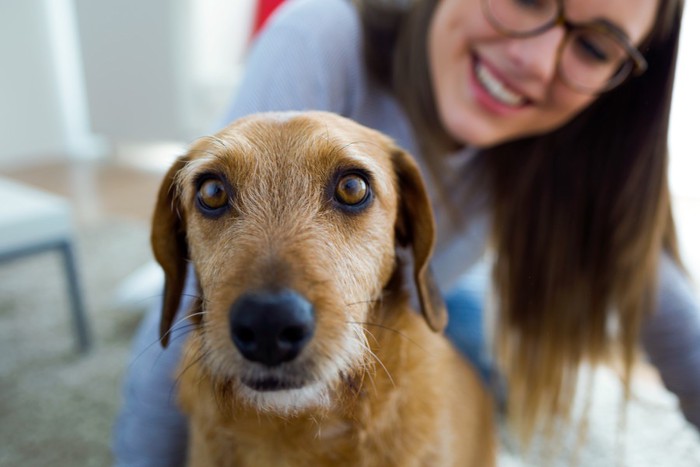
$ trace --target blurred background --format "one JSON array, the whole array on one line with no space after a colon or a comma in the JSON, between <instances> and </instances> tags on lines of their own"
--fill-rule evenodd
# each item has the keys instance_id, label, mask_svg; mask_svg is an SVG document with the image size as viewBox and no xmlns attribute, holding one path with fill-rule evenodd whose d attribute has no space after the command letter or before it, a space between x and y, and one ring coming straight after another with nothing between
<instances>
[{"instance_id":1,"label":"blurred background","mask_svg":"<svg viewBox=\"0 0 700 467\"><path fill-rule=\"evenodd\" d=\"M158 298L153 296L161 276L153 266L148 240L149 218L161 178L171 161L194 139L221 127L224 110L235 92L251 38L277 2L265 0L0 0L0 440L0 465L110 465L109 436L119 398L120 380L129 361L128 344L144 311ZM700 2L689 1L686 6L671 126L671 186L682 248L691 274L700 278L700 148L697 115L700 104L700 61ZM640 371L640 382L654 395L651 416L676 411L673 398L661 392L652 370ZM697 437L674 412L668 439L653 438L665 448ZM652 443L642 435L633 434L632 443Z\"/></svg>"}]
</instances>

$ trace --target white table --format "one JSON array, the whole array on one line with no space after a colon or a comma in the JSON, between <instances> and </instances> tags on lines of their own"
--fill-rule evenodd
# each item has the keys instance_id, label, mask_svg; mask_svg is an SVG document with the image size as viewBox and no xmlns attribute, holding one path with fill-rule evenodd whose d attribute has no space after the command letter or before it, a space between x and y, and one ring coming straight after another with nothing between
<instances>
[{"instance_id":1,"label":"white table","mask_svg":"<svg viewBox=\"0 0 700 467\"><path fill-rule=\"evenodd\" d=\"M71 206L65 199L5 178L0 178L0 263L47 251L58 251L62 257L70 302L77 347L80 352L85 352L89 349L91 341L88 324L78 278L76 262L73 247L73 227Z\"/></svg>"}]
</instances>

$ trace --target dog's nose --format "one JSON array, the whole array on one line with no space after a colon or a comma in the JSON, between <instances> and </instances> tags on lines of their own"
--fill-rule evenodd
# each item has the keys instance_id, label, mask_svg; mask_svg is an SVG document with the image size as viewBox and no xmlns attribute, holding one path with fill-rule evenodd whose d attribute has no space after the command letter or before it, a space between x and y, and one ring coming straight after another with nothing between
<instances>
[{"instance_id":1,"label":"dog's nose","mask_svg":"<svg viewBox=\"0 0 700 467\"><path fill-rule=\"evenodd\" d=\"M229 315L232 340L243 356L249 360L262 363L268 366L275 366L294 359L311 339L315 328L314 310L310 302L296 292L289 289L276 292L261 292L244 294L232 304Z\"/></svg>"}]
</instances>

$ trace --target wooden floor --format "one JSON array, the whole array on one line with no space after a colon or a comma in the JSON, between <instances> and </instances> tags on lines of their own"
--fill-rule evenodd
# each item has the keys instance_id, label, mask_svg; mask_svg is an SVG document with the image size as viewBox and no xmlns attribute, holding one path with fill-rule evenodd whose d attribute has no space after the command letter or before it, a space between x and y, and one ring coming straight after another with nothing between
<instances>
[{"instance_id":1,"label":"wooden floor","mask_svg":"<svg viewBox=\"0 0 700 467\"><path fill-rule=\"evenodd\" d=\"M55 163L17 170L0 170L0 174L7 177L67 198L72 202L79 223L92 223L111 218L147 223L149 222L159 186L164 174L153 171L149 171L114 162L104 161L79 161Z\"/></svg>"}]
</instances>

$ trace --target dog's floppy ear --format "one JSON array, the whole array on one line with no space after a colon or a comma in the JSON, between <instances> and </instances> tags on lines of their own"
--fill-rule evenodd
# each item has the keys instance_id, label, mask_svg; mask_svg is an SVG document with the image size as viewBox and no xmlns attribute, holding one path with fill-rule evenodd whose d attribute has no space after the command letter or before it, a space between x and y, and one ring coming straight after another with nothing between
<instances>
[{"instance_id":1,"label":"dog's floppy ear","mask_svg":"<svg viewBox=\"0 0 700 467\"><path fill-rule=\"evenodd\" d=\"M178 172L190 161L186 155L178 158L169 170L161 184L152 221L151 243L155 258L164 271L165 277L160 329L161 346L166 347L169 341L170 333L169 331L180 304L187 271L188 250L185 235L184 222L180 215L178 194L175 181Z\"/></svg>"},{"instance_id":2,"label":"dog's floppy ear","mask_svg":"<svg viewBox=\"0 0 700 467\"><path fill-rule=\"evenodd\" d=\"M399 243L403 245L411 244L413 256L414 277L418 293L422 314L431 329L437 332L443 331L447 323L447 314L444 302L432 275L429 264L435 243L436 229L426 188L417 165L407 153L397 148L393 154L393 162L399 184L399 211L396 226L396 232Z\"/></svg>"}]
</instances>

